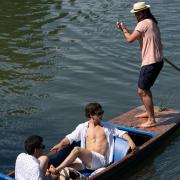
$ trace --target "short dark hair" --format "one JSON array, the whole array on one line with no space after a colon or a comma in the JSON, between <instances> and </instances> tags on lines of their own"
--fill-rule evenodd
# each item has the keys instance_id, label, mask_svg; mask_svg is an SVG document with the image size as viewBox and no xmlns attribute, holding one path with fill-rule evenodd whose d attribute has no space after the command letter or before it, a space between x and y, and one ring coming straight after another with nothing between
<instances>
[{"instance_id":1,"label":"short dark hair","mask_svg":"<svg viewBox=\"0 0 180 180\"><path fill-rule=\"evenodd\" d=\"M95 102L92 102L94 103L90 103L86 105L85 110L85 116L88 118L90 118L90 115L94 115L98 113L96 112L102 112L103 115L104 111L103 112L102 107L99 103Z\"/></svg>"},{"instance_id":2,"label":"short dark hair","mask_svg":"<svg viewBox=\"0 0 180 180\"><path fill-rule=\"evenodd\" d=\"M35 149L41 148L43 140L44 139L40 136L36 135L33 135L29 137L25 140L24 145L25 150L29 155L33 155L35 151Z\"/></svg>"}]
</instances>

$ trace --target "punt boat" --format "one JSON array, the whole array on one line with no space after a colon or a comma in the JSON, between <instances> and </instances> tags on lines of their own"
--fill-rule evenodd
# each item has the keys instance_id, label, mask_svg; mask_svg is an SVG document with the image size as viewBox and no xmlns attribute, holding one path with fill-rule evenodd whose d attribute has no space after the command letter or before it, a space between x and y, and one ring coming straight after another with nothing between
<instances>
[{"instance_id":1,"label":"punt boat","mask_svg":"<svg viewBox=\"0 0 180 180\"><path fill-rule=\"evenodd\" d=\"M127 142L119 138L115 138L115 148L113 160L113 163L106 167L95 173L86 169L80 172L86 176L88 180L108 180L111 178L118 179L125 174L129 173L129 170L141 163L141 161L145 159L151 153L161 145L166 142L166 139L170 137L180 125L180 111L178 110L165 108L160 110L157 106L153 107L155 108L157 124L156 126L148 128L138 128L138 124L139 125L146 121L146 118L136 118L135 115L145 112L144 106L139 106L121 115L120 115L109 121L111 123L119 129L122 130L127 131L135 143L138 148L138 150L134 152L130 151ZM49 161L56 166L64 160L64 159L72 149L75 145L72 145L62 150L62 151L57 155ZM14 173L9 173L9 176L0 173L0 180L12 180Z\"/></svg>"}]
</instances>

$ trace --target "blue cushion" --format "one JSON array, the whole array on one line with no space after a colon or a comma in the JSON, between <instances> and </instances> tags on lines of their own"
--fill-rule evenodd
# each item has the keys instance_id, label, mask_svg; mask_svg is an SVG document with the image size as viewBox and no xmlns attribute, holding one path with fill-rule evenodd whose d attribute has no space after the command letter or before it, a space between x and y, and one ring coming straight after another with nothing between
<instances>
[{"instance_id":1,"label":"blue cushion","mask_svg":"<svg viewBox=\"0 0 180 180\"><path fill-rule=\"evenodd\" d=\"M87 177L90 176L91 173L95 171L93 170L88 169L84 169L78 172L80 172L80 173Z\"/></svg>"},{"instance_id":2,"label":"blue cushion","mask_svg":"<svg viewBox=\"0 0 180 180\"><path fill-rule=\"evenodd\" d=\"M113 163L118 161L125 157L127 154L129 150L129 146L127 141L121 138L117 137L116 136L114 140L115 140L114 154L113 159Z\"/></svg>"},{"instance_id":3,"label":"blue cushion","mask_svg":"<svg viewBox=\"0 0 180 180\"><path fill-rule=\"evenodd\" d=\"M8 176L2 173L0 173L0 180L15 180L15 179Z\"/></svg>"}]
</instances>

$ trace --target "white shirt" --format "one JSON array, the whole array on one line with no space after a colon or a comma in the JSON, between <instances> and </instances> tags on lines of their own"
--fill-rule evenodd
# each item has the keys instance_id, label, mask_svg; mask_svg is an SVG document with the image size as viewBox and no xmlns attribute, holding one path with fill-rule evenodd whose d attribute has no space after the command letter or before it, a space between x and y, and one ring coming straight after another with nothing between
<instances>
[{"instance_id":1,"label":"white shirt","mask_svg":"<svg viewBox=\"0 0 180 180\"><path fill-rule=\"evenodd\" d=\"M15 171L15 179L18 180L44 180L43 174L41 169L40 167L40 163L38 159L31 155L24 153L20 153L22 154L19 154L16 160Z\"/></svg>"},{"instance_id":2,"label":"white shirt","mask_svg":"<svg viewBox=\"0 0 180 180\"><path fill-rule=\"evenodd\" d=\"M126 133L125 131L119 130L112 125L106 122L101 122L101 124L104 128L105 133L107 138L108 146L109 147L108 154L106 155L108 159L107 158L107 162L108 164L112 162L113 158L114 146L114 136L122 137L124 133ZM84 122L86 123L79 124L74 131L66 136L70 142L70 145L73 141L77 141L75 142L81 141L81 147L84 148L85 148L85 139L88 126L88 123L90 122Z\"/></svg>"}]
</instances>

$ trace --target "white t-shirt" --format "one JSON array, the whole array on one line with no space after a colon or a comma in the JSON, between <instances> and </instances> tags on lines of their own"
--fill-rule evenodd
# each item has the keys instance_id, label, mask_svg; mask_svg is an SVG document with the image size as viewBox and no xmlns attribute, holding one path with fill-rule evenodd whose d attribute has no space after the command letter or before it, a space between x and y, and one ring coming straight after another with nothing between
<instances>
[{"instance_id":1,"label":"white t-shirt","mask_svg":"<svg viewBox=\"0 0 180 180\"><path fill-rule=\"evenodd\" d=\"M43 174L41 169L39 160L33 156L25 153L20 153L22 154L19 154L16 160L15 169L15 179L18 180L44 180Z\"/></svg>"}]
</instances>

